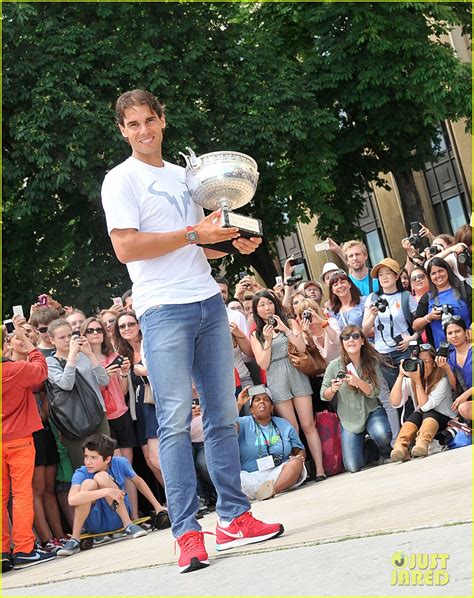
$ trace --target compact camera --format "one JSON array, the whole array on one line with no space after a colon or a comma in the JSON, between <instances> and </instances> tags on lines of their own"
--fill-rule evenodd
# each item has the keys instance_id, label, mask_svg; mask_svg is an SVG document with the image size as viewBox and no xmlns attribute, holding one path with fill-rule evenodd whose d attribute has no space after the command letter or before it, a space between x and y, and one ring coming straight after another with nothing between
<instances>
[{"instance_id":1,"label":"compact camera","mask_svg":"<svg viewBox=\"0 0 474 598\"><path fill-rule=\"evenodd\" d=\"M304 310L302 314L302 318L305 320L308 320L310 323L312 320L312 314L310 310Z\"/></svg>"},{"instance_id":2,"label":"compact camera","mask_svg":"<svg viewBox=\"0 0 474 598\"><path fill-rule=\"evenodd\" d=\"M277 325L277 320L273 317L270 316L268 319L268 324L274 327L274 329Z\"/></svg>"},{"instance_id":3,"label":"compact camera","mask_svg":"<svg viewBox=\"0 0 474 598\"><path fill-rule=\"evenodd\" d=\"M386 299L382 297L378 297L376 300L371 303L371 307L375 307L377 308L379 312L384 313L389 305L387 300Z\"/></svg>"},{"instance_id":4,"label":"compact camera","mask_svg":"<svg viewBox=\"0 0 474 598\"><path fill-rule=\"evenodd\" d=\"M450 344L446 342L441 342L438 347L436 351L436 355L438 356L447 358L449 354L449 350Z\"/></svg>"},{"instance_id":5,"label":"compact camera","mask_svg":"<svg viewBox=\"0 0 474 598\"><path fill-rule=\"evenodd\" d=\"M442 248L440 246L436 245L431 245L428 250L430 255L433 256L434 256L441 252L442 250Z\"/></svg>"},{"instance_id":6,"label":"compact camera","mask_svg":"<svg viewBox=\"0 0 474 598\"><path fill-rule=\"evenodd\" d=\"M273 459L274 465L276 467L280 465L283 461L283 457L281 456L279 456L271 455Z\"/></svg>"},{"instance_id":7,"label":"compact camera","mask_svg":"<svg viewBox=\"0 0 474 598\"><path fill-rule=\"evenodd\" d=\"M107 367L117 366L121 366L125 360L125 359L122 355L118 355Z\"/></svg>"},{"instance_id":8,"label":"compact camera","mask_svg":"<svg viewBox=\"0 0 474 598\"><path fill-rule=\"evenodd\" d=\"M301 281L302 280L302 276L300 275L294 275L296 276L291 276L286 278L285 284L292 286Z\"/></svg>"},{"instance_id":9,"label":"compact camera","mask_svg":"<svg viewBox=\"0 0 474 598\"><path fill-rule=\"evenodd\" d=\"M344 380L346 378L347 374L345 371L339 371L336 375L336 379L339 380Z\"/></svg>"},{"instance_id":10,"label":"compact camera","mask_svg":"<svg viewBox=\"0 0 474 598\"><path fill-rule=\"evenodd\" d=\"M464 264L469 268L471 269L472 267L472 254L470 250L466 249L464 249L458 256L457 258L459 263Z\"/></svg>"}]
</instances>

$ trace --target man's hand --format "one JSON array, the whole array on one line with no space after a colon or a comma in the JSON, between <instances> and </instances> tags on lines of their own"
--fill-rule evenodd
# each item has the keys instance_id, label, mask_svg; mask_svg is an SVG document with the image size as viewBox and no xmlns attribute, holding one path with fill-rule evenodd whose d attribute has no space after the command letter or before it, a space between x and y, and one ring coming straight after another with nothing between
<instances>
[{"instance_id":1,"label":"man's hand","mask_svg":"<svg viewBox=\"0 0 474 598\"><path fill-rule=\"evenodd\" d=\"M238 238L233 240L232 244L237 248L240 253L245 255L253 253L258 247L262 242L262 237L253 237L248 239L243 237Z\"/></svg>"},{"instance_id":2,"label":"man's hand","mask_svg":"<svg viewBox=\"0 0 474 598\"><path fill-rule=\"evenodd\" d=\"M199 243L202 244L212 244L239 238L239 229L234 227L225 228L220 226L221 209L213 212L197 223L194 227L195 230L198 235Z\"/></svg>"}]
</instances>

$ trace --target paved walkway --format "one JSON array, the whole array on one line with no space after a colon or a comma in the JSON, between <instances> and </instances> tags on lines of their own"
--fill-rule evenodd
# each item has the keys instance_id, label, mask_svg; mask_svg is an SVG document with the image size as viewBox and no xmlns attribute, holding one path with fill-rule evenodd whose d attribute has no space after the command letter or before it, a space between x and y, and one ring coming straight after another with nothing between
<instances>
[{"instance_id":1,"label":"paved walkway","mask_svg":"<svg viewBox=\"0 0 474 598\"><path fill-rule=\"evenodd\" d=\"M256 595L268 596L281 595L470 595L472 574L471 565L471 524L472 450L467 447L400 464L388 464L353 474L345 473L318 484L310 483L298 490L252 506L254 515L266 521L283 521L286 533L275 540L216 555L210 537L208 544L212 567L186 575L178 575L173 554L173 541L169 530L151 533L146 537L103 546L77 555L21 571L13 571L4 576L2 594L6 596L40 596L63 595L73 596ZM443 586L420 587L392 586L392 554L396 552L449 554L447 565L449 583ZM214 531L215 513L201 520L205 531Z\"/></svg>"}]
</instances>

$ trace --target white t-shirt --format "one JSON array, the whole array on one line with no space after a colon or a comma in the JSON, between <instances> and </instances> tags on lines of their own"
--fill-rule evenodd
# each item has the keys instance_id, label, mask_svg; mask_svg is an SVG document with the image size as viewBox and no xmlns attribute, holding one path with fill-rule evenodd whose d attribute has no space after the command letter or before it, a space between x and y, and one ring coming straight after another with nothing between
<instances>
[{"instance_id":1,"label":"white t-shirt","mask_svg":"<svg viewBox=\"0 0 474 598\"><path fill-rule=\"evenodd\" d=\"M374 323L374 345L377 351L382 354L388 354L396 349L397 343L393 341L390 323L390 313L393 320L393 338L400 334L404 337L410 336L406 320L403 311L400 291L392 294L381 294L380 296L387 300L388 306L383 313L379 311ZM413 296L409 297L409 309L412 314L416 313L417 303ZM374 299L373 294L370 294L365 301L365 308L369 309L370 305ZM379 324L383 324L383 331L378 330Z\"/></svg>"},{"instance_id":2,"label":"white t-shirt","mask_svg":"<svg viewBox=\"0 0 474 598\"><path fill-rule=\"evenodd\" d=\"M130 157L107 173L102 186L102 202L106 217L109 235L113 229L135 229L141 232L157 232L162 233L176 231L195 224L204 217L203 209L192 201L185 183L185 170L181 167L164 161L164 167L151 166L133 157ZM138 317L149 308L161 304L185 304L204 300L220 292L217 283L212 279L210 266L202 248L195 245L189 245L156 258L131 262L126 265L133 284L133 305Z\"/></svg>"}]
</instances>

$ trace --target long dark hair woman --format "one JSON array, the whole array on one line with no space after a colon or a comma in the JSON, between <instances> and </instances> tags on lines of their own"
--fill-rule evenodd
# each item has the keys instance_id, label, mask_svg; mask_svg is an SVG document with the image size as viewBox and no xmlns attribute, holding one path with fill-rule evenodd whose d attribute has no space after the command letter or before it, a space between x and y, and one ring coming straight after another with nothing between
<instances>
[{"instance_id":1,"label":"long dark hair woman","mask_svg":"<svg viewBox=\"0 0 474 598\"><path fill-rule=\"evenodd\" d=\"M344 467L351 472L356 472L366 465L380 456L389 457L392 433L385 409L381 406L379 399L382 358L368 341L361 328L350 324L341 331L341 356L330 362L326 370L321 389L321 399L327 401L336 398L336 410L341 423L341 435ZM366 442L366 433L374 443ZM373 443L377 446L378 452L374 450Z\"/></svg>"},{"instance_id":2,"label":"long dark hair woman","mask_svg":"<svg viewBox=\"0 0 474 598\"><path fill-rule=\"evenodd\" d=\"M352 324L361 328L364 314L364 305L365 299L361 299L361 294L358 288L344 271L338 269L329 277L329 303L331 314L337 322L341 331L347 325Z\"/></svg>"},{"instance_id":3,"label":"long dark hair woman","mask_svg":"<svg viewBox=\"0 0 474 598\"><path fill-rule=\"evenodd\" d=\"M414 370L406 368L407 359L403 361L400 365L398 378L391 392L391 401L394 406L402 405L404 379L409 378L411 382L415 404L417 408L402 426L394 444L391 456L392 461L404 461L410 458L410 447L415 442L411 452L412 457L427 456L429 447L437 432L443 431L446 427L453 414L452 407L452 387L444 368L436 363L436 352L430 344L421 344L418 357L421 363Z\"/></svg>"},{"instance_id":4,"label":"long dark hair woman","mask_svg":"<svg viewBox=\"0 0 474 598\"><path fill-rule=\"evenodd\" d=\"M157 422L154 404L145 402L145 395L151 396L151 389L147 376L147 372L142 360L142 335L136 314L131 310L118 316L114 326L114 336L116 352L128 358L132 366L129 373L129 402L131 414L135 421L137 441L141 447L148 466L159 483L164 487L164 482L161 470L158 453Z\"/></svg>"},{"instance_id":5,"label":"long dark hair woman","mask_svg":"<svg viewBox=\"0 0 474 598\"><path fill-rule=\"evenodd\" d=\"M312 388L308 377L293 366L288 357L288 349L289 343L293 344L299 352L305 352L306 345L300 329L295 320L288 320L279 301L275 295L267 290L262 290L253 297L253 313L256 329L251 335L251 345L258 365L267 372L267 385L271 392L277 414L290 422L298 433L298 419L304 433L316 467L316 481L322 480L325 476L322 459L321 441L315 426L312 405Z\"/></svg>"},{"instance_id":6,"label":"long dark hair woman","mask_svg":"<svg viewBox=\"0 0 474 598\"><path fill-rule=\"evenodd\" d=\"M457 278L448 263L443 258L435 257L429 262L427 267L430 289L419 301L413 324L413 329L419 331L427 327L428 335L436 349L440 343L446 341L443 325L449 320L450 315L459 315L469 327L472 321L471 298L471 289Z\"/></svg>"},{"instance_id":7,"label":"long dark hair woman","mask_svg":"<svg viewBox=\"0 0 474 598\"><path fill-rule=\"evenodd\" d=\"M465 322L458 316L454 316L445 324L445 332L447 340L451 346L447 361L457 381L457 388L456 397L452 406L453 411L458 411L459 414L468 421L472 421L472 346L469 340L468 328Z\"/></svg>"}]
</instances>

